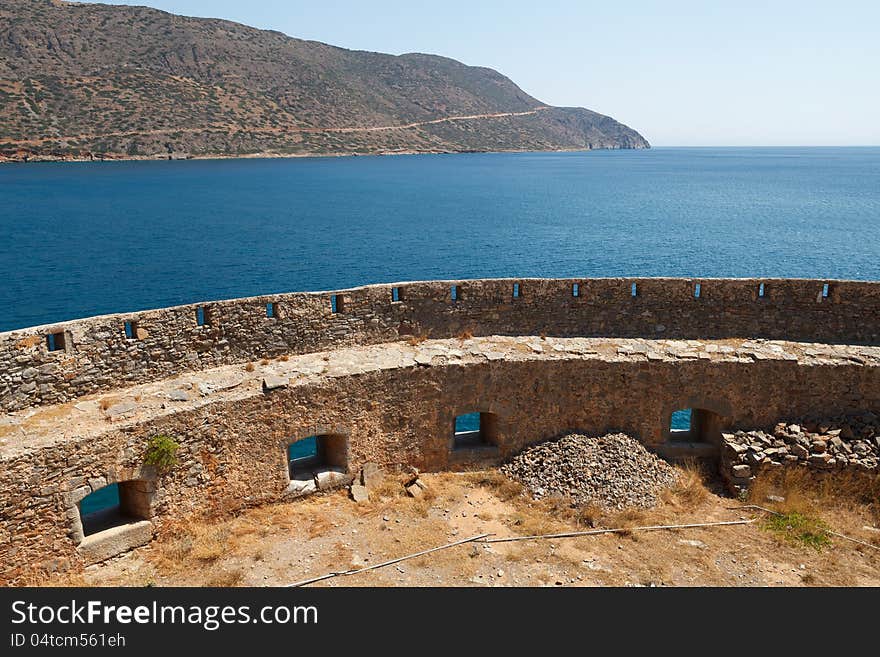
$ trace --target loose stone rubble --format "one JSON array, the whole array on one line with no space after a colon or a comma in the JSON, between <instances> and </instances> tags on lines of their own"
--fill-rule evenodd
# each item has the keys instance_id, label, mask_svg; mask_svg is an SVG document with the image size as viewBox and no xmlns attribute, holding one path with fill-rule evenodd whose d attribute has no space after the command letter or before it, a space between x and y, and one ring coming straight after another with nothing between
<instances>
[{"instance_id":1,"label":"loose stone rubble","mask_svg":"<svg viewBox=\"0 0 880 657\"><path fill-rule=\"evenodd\" d=\"M624 434L610 434L600 437L572 434L555 441L542 443L526 449L500 468L506 475L524 484L536 499L556 495L570 496L576 504L593 503L603 507L620 509L631 506L647 508L656 505L658 492L673 484L678 476L673 467L647 450L636 440Z\"/></svg>"},{"instance_id":2,"label":"loose stone rubble","mask_svg":"<svg viewBox=\"0 0 880 657\"><path fill-rule=\"evenodd\" d=\"M826 419L805 419L796 423L779 422L770 434L762 430L740 431L722 434L721 473L728 486L734 494L743 493L761 471L771 468L802 467L821 472L839 472L843 471L877 473L880 462L880 416L870 412L851 415L843 415Z\"/></svg>"}]
</instances>

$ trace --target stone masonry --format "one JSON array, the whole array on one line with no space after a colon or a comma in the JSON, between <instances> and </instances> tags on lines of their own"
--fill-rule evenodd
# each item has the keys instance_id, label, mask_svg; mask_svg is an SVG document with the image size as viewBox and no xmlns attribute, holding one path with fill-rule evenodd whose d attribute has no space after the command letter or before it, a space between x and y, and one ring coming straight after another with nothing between
<instances>
[{"instance_id":1,"label":"stone masonry","mask_svg":"<svg viewBox=\"0 0 880 657\"><path fill-rule=\"evenodd\" d=\"M809 418L796 422L780 422L769 432L761 430L741 431L723 434L720 470L725 481L732 492L737 494L747 489L756 476L763 471L788 467L801 467L819 474L847 472L876 476L880 471L880 416L872 412L864 412L821 419Z\"/></svg>"},{"instance_id":2,"label":"stone masonry","mask_svg":"<svg viewBox=\"0 0 880 657\"><path fill-rule=\"evenodd\" d=\"M743 337L849 344L880 344L880 283L845 281L729 279L657 279L511 279L406 283L370 286L335 292L289 294L196 304L165 309L104 316L0 333L0 409L10 411L36 405L60 403L90 394L178 374L285 354L301 354L354 345L377 344L413 336L448 338L466 331L475 335L524 335L714 339ZM51 333L62 347L49 352L47 338ZM274 304L273 317L267 317L267 303ZM519 285L519 297L513 297L513 284ZM332 312L331 299L335 297L337 313Z\"/></svg>"},{"instance_id":3,"label":"stone masonry","mask_svg":"<svg viewBox=\"0 0 880 657\"><path fill-rule=\"evenodd\" d=\"M343 292L335 314L329 310L329 293L253 299L207 305L208 328L196 326L195 306L106 317L0 334L0 398L6 407L0 427L0 583L25 583L54 570L77 568L108 553L109 546L84 539L77 503L91 492L116 481L124 485L136 515L124 545L143 543L152 527L184 514L220 514L293 496L286 449L294 441L311 435L332 436L334 472L354 474L366 462L392 469L410 466L429 471L496 463L541 440L578 430L591 436L623 431L659 454L718 456L724 434L762 426L768 432L783 418L880 412L880 349L877 284L832 282L825 298L822 281L768 281L761 299L757 281L702 281L700 299L693 296L693 280L637 280L637 297L631 297L631 280L580 281L578 298L572 295L572 281L521 281L521 298L507 298L510 281L462 281L455 303L447 297L451 283L401 284L397 302L391 302L391 285ZM453 429L455 416L480 411L493 420L491 442L477 447L455 448ZM143 464L146 440L160 432L179 442L178 464L164 475ZM685 444L669 430L670 413L681 408L702 409L713 420ZM44 335L57 329L64 334L62 349L49 353ZM279 318L266 318L265 303L274 300ZM135 321L134 338L125 338L123 321Z\"/></svg>"}]
</instances>

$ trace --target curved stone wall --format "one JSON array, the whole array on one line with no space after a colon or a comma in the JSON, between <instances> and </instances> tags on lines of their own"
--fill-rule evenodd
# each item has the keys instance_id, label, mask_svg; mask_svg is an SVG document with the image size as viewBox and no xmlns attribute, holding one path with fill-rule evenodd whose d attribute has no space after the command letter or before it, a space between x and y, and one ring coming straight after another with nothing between
<instances>
[{"instance_id":1,"label":"curved stone wall","mask_svg":"<svg viewBox=\"0 0 880 657\"><path fill-rule=\"evenodd\" d=\"M0 333L0 408L9 411L72 400L83 395L233 363L241 363L286 353L300 354L352 345L377 344L409 336L452 337L465 333L475 335L530 335L718 339L732 336L843 344L880 344L880 282L768 279L611 279L512 279L418 282L369 286L333 292L284 294L104 316ZM54 334L56 350L50 351L47 336ZM273 317L266 316L268 303L273 304Z\"/></svg>"},{"instance_id":2,"label":"curved stone wall","mask_svg":"<svg viewBox=\"0 0 880 657\"><path fill-rule=\"evenodd\" d=\"M0 398L6 411L0 423L0 584L26 582L39 573L80 566L145 541L168 519L192 512L222 512L284 498L291 492L286 446L310 435L332 435L343 477L367 462L437 471L499 461L528 445L569 431L630 433L652 449L671 456L693 449L717 456L721 430L771 426L782 419L880 409L880 284L838 281L637 279L420 282L368 287L334 293L294 294L203 304L206 326L197 326L197 305L94 318L0 334ZM92 492L116 481L137 494L138 522L117 527L110 539L85 536L77 503ZM454 417L473 412L491 414L491 445L455 448ZM180 442L179 463L164 475L144 464L147 439L163 433ZM697 446L673 441L668 420L673 410L698 409L705 432ZM56 351L48 351L47 334L59 334Z\"/></svg>"}]
</instances>

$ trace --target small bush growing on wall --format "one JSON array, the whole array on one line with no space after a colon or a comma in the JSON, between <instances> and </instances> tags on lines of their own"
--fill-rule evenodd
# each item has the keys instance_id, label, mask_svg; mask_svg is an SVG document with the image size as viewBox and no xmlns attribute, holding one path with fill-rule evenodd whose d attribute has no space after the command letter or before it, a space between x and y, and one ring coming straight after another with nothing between
<instances>
[{"instance_id":1,"label":"small bush growing on wall","mask_svg":"<svg viewBox=\"0 0 880 657\"><path fill-rule=\"evenodd\" d=\"M145 463L154 466L161 472L171 469L177 462L176 454L179 448L179 444L172 438L161 434L150 437L147 443L147 448L145 456Z\"/></svg>"}]
</instances>

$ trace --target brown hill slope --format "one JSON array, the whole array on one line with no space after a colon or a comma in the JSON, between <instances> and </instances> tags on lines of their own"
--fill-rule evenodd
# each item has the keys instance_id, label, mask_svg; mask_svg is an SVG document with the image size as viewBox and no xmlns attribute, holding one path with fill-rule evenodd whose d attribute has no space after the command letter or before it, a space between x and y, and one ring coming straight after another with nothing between
<instances>
[{"instance_id":1,"label":"brown hill slope","mask_svg":"<svg viewBox=\"0 0 880 657\"><path fill-rule=\"evenodd\" d=\"M525 93L509 79L490 69L466 66L449 58L420 54L392 55L348 50L220 20L181 17L149 8L63 3L56 0L4 0L0 6L0 157L11 159L102 157L167 157L172 154L241 156L252 154L337 154L414 151L546 150L649 147L640 134L610 118L581 108L551 108Z\"/></svg>"}]
</instances>

